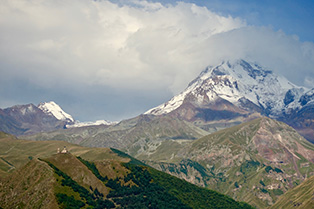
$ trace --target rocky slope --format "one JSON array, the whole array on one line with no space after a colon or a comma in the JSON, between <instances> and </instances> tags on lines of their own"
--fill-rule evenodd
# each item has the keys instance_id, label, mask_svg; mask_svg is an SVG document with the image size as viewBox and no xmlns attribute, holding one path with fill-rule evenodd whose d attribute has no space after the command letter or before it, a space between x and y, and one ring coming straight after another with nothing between
<instances>
[{"instance_id":1,"label":"rocky slope","mask_svg":"<svg viewBox=\"0 0 314 209\"><path fill-rule=\"evenodd\" d=\"M140 115L138 117L122 121L115 125L106 126L106 125L73 128L46 133L39 133L35 135L20 137L24 139L39 140L61 140L86 146L95 147L111 147L121 149L136 157L144 153L150 153L157 149L162 149L172 144L171 147L174 148L180 145L181 141L190 141L199 138L208 134L209 133L197 127L191 123L167 116Z\"/></svg>"},{"instance_id":2,"label":"rocky slope","mask_svg":"<svg viewBox=\"0 0 314 209\"><path fill-rule=\"evenodd\" d=\"M306 137L310 140L314 140L313 129L313 122L314 91L294 84L283 77L279 76L255 63L242 60L238 60L232 62L228 61L214 67L208 67L193 81L189 85L184 91L167 102L146 112L145 114L161 115L168 114L188 121L192 121L207 131L207 124L214 126L223 123L227 126L233 126L235 121L239 123L243 122L243 118L247 118L254 113L259 113L263 115L283 121L300 130L300 134Z\"/></svg>"},{"instance_id":3,"label":"rocky slope","mask_svg":"<svg viewBox=\"0 0 314 209\"><path fill-rule=\"evenodd\" d=\"M208 189L201 188L146 166L139 161L119 151L106 148L86 148L75 145L67 144L70 153L60 154L50 154L50 148L65 142L34 142L18 140L8 135L2 134L1 141L7 149L1 159L15 167L16 171L7 170L7 176L0 176L0 207L5 208L121 208L225 208L239 208L248 209L253 208L245 203L235 201L229 197ZM23 153L16 152L23 147ZM45 156L39 159L33 156ZM76 158L73 154L81 156ZM31 158L25 156L32 156Z\"/></svg>"},{"instance_id":4,"label":"rocky slope","mask_svg":"<svg viewBox=\"0 0 314 209\"><path fill-rule=\"evenodd\" d=\"M186 144L182 149L163 152L164 158L168 158L168 161L157 162L151 157L147 163L156 168L196 184L217 190L229 195L238 200L246 201L258 208L264 208L274 203L278 198L282 194L300 183L310 176L314 175L314 145L309 142L299 135L294 129L283 123L267 118L260 118L228 129L222 130ZM148 156L140 156L140 159L146 159Z\"/></svg>"}]
</instances>

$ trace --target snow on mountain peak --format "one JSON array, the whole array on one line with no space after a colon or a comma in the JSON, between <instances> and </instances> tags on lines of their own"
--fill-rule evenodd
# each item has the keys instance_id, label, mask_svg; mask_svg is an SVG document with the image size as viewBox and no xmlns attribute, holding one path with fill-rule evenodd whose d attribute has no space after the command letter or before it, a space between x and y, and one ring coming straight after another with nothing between
<instances>
[{"instance_id":1,"label":"snow on mountain peak","mask_svg":"<svg viewBox=\"0 0 314 209\"><path fill-rule=\"evenodd\" d=\"M98 120L95 122L82 122L76 121L74 124L66 125L67 128L81 127L92 126L107 125L107 126L112 125L114 125L118 123L116 122L112 122L105 120Z\"/></svg>"},{"instance_id":2,"label":"snow on mountain peak","mask_svg":"<svg viewBox=\"0 0 314 209\"><path fill-rule=\"evenodd\" d=\"M176 109L181 106L189 94L189 98L194 98L193 103L199 105L214 101L219 97L239 106L240 102L244 98L250 101L256 105L264 109L269 109L271 114L275 115L280 112L285 108L285 104L284 100L287 92L291 89L298 89L293 92L305 92L307 89L303 87L296 86L283 77L275 74L271 71L263 69L262 67L255 63L242 60L237 60L233 62L225 61L214 67L207 67L196 79L192 81L184 91L167 102L155 108L149 110L144 114L150 114L159 115L166 114ZM300 104L295 99L289 107L297 108ZM301 97L299 93L296 97Z\"/></svg>"},{"instance_id":3,"label":"snow on mountain peak","mask_svg":"<svg viewBox=\"0 0 314 209\"><path fill-rule=\"evenodd\" d=\"M38 106L38 108L42 110L45 113L54 116L56 119L65 121L68 120L71 122L75 122L74 121L73 117L62 110L60 106L55 103L56 102L50 101L52 102L48 102L40 103Z\"/></svg>"}]
</instances>

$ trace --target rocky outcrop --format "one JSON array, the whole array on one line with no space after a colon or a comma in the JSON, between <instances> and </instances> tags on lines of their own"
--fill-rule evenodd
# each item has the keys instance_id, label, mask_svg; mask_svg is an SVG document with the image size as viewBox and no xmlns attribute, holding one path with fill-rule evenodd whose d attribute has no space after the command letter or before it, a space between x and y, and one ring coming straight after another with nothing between
<instances>
[{"instance_id":1,"label":"rocky outcrop","mask_svg":"<svg viewBox=\"0 0 314 209\"><path fill-rule=\"evenodd\" d=\"M164 172L185 180L191 183L195 184L199 186L205 187L207 186L207 182L209 178L213 174L208 174L207 170L201 165L200 164L196 162L191 160L186 159L184 160L183 160L179 163L168 163L160 162L160 163L152 161L143 161L144 163Z\"/></svg>"}]
</instances>

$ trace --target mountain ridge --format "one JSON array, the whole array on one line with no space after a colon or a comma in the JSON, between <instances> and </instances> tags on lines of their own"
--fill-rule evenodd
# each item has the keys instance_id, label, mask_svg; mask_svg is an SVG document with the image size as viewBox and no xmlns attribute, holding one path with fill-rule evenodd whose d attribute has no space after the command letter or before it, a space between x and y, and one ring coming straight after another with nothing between
<instances>
[{"instance_id":1,"label":"mountain ridge","mask_svg":"<svg viewBox=\"0 0 314 209\"><path fill-rule=\"evenodd\" d=\"M163 115L169 115L193 122L196 124L200 122L207 123L219 120L225 120L226 123L231 120L235 120L241 123L242 117L247 118L253 114L259 114L283 121L297 129L304 137L314 142L314 135L304 133L308 132L312 133L314 126L314 117L312 111L314 104L314 89L309 89L305 87L295 85L283 77L275 74L271 70L266 70L261 66L253 62L249 62L244 60L238 60L233 62L225 61L214 67L208 67L195 79L191 82L185 90L168 101L160 105L145 112L144 114ZM310 113L311 117L305 117L301 114L306 108ZM304 122L308 119L311 122Z\"/></svg>"},{"instance_id":2,"label":"mountain ridge","mask_svg":"<svg viewBox=\"0 0 314 209\"><path fill-rule=\"evenodd\" d=\"M48 132L62 129L80 127L94 126L103 125L107 126L116 124L118 122L112 122L104 120L99 120L95 122L81 122L74 119L71 115L67 113L57 104L53 101L48 102L42 102L35 106L34 104L16 105L4 109L0 109L0 130L11 134L18 135L30 135L35 134L41 132Z\"/></svg>"},{"instance_id":3,"label":"mountain ridge","mask_svg":"<svg viewBox=\"0 0 314 209\"><path fill-rule=\"evenodd\" d=\"M52 114L50 109L47 108L43 110L44 109L40 105L36 106L33 104L28 104L24 105L17 105L4 109L0 109L0 130L16 135L31 134L43 131L50 131L58 129L62 129L67 124L73 123L71 119L65 118L59 119ZM61 111L62 110L59 106L55 106Z\"/></svg>"},{"instance_id":4,"label":"mountain ridge","mask_svg":"<svg viewBox=\"0 0 314 209\"><path fill-rule=\"evenodd\" d=\"M284 122L295 128L302 135L314 143L314 89L310 90L304 87L294 85L282 76L275 75L272 71L268 70L253 62L248 62L244 60L238 60L233 62L225 61L219 65L212 67L208 67L195 79L191 82L185 90L165 103L149 110L143 114L159 116L165 115L189 122L205 131L210 133L263 116L267 116ZM44 131L45 132L65 128L73 128L102 125L112 126L118 123L105 121L88 122L82 123L73 119L73 117L66 113L57 105L53 102L38 105L44 113L44 115L33 116L38 118L45 117L42 122L35 121L31 124L23 124L23 114L31 112L30 109L36 109L35 105L23 109L18 116L13 117L6 113L8 108L4 110L0 110L1 130L18 135L28 135ZM55 118L59 118L57 122L52 122L54 127L49 127L49 122ZM51 115L50 119L46 118Z\"/></svg>"}]
</instances>

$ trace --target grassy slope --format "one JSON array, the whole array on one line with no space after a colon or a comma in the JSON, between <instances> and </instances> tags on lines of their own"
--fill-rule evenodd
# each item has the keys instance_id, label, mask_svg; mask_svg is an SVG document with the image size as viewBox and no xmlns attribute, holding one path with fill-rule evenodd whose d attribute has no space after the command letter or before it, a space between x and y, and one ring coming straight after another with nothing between
<instances>
[{"instance_id":1,"label":"grassy slope","mask_svg":"<svg viewBox=\"0 0 314 209\"><path fill-rule=\"evenodd\" d=\"M50 162L69 176L71 176L74 181L75 181L87 189L89 189L90 186L95 189L96 188L102 193L106 196L109 192L108 190L103 184L87 167L82 165L82 164L76 157L71 154L56 154L51 157L46 159Z\"/></svg>"},{"instance_id":2,"label":"grassy slope","mask_svg":"<svg viewBox=\"0 0 314 209\"><path fill-rule=\"evenodd\" d=\"M185 203L194 208L235 208L233 209L240 208L253 208L245 203L240 203L235 201L229 197L220 193L190 184L177 178L156 170L149 167L149 170L153 177L155 181L159 182L160 184L168 190L170 194L172 194L176 196Z\"/></svg>"},{"instance_id":3,"label":"grassy slope","mask_svg":"<svg viewBox=\"0 0 314 209\"><path fill-rule=\"evenodd\" d=\"M208 176L202 175L202 181L210 188L231 196L235 199L245 201L259 208L264 208L276 201L281 194L302 181L303 176L308 176L313 174L314 166L312 162L314 158L308 157L307 160L304 156L309 155L313 155L314 146L301 137L290 127L280 122L265 118L261 118L249 122L214 133L194 141L177 152L176 159L190 159L197 162L207 170ZM178 169L174 171L163 169L171 174L185 178L186 176L177 173ZM303 148L298 150L296 143L308 149L306 152ZM270 159L274 156L275 159L283 160L281 162L274 162ZM268 166L272 166L271 172L266 171ZM282 170L284 172L274 172L275 168ZM290 152L294 152L297 158L292 156ZM303 150L303 157L299 152ZM195 179L193 183L198 183ZM193 177L189 179L193 181Z\"/></svg>"},{"instance_id":4,"label":"grassy slope","mask_svg":"<svg viewBox=\"0 0 314 209\"><path fill-rule=\"evenodd\" d=\"M20 169L14 172L7 178L3 179L0 183L0 207L7 208L58 208L54 195L53 186L55 180L52 169L45 163L41 162L37 160L32 160Z\"/></svg>"},{"instance_id":5,"label":"grassy slope","mask_svg":"<svg viewBox=\"0 0 314 209\"><path fill-rule=\"evenodd\" d=\"M63 142L36 142L17 140L14 137L6 136L0 140L2 157L6 162L15 167L14 172L10 170L8 176L0 181L1 185L0 196L0 207L8 208L19 207L32 208L36 207L45 208L56 208L58 203L62 206L66 206L65 201L84 205L83 208L87 208L89 204L105 204L104 199L99 196L95 199L91 198L88 200L79 191L87 192L89 197L93 197L98 192L102 193L104 197L114 190L106 185L110 179L119 182L119 185L125 185L127 190L118 190L118 192L124 191L128 194L117 199L111 198L107 199L109 203L115 202L116 206L120 201L125 201L132 206L132 199L137 199L144 201L141 207L145 204L162 204L160 206L167 204L167 198L174 204L178 204L187 208L251 208L248 205L239 203L228 197L213 191L198 187L187 182L163 173L143 165L138 161L116 150L80 147ZM100 174L107 178L103 182L97 177L93 171L72 155L80 155L83 159L93 162ZM56 148L66 144L72 154L55 154ZM130 188L139 188L135 194L128 192ZM58 168L63 174L57 174L53 167ZM144 199L149 196L152 203L149 203ZM45 161L40 161L36 159L38 157L45 158ZM54 167L48 166L47 161ZM147 182L145 178L152 178ZM32 161L28 156L32 156ZM64 182L68 178L67 183Z\"/></svg>"},{"instance_id":6,"label":"grassy slope","mask_svg":"<svg viewBox=\"0 0 314 209\"><path fill-rule=\"evenodd\" d=\"M123 161L123 158L117 156L112 154L113 152L108 148L91 148L83 147L78 145L72 144L62 141L39 141L17 140L14 136L10 135L6 135L2 133L0 136L0 175L4 176L23 166L32 159L39 158L46 158L51 156L56 153L58 148L62 149L65 145L69 151L74 155L81 156L89 160L97 160L107 158L118 159Z\"/></svg>"},{"instance_id":7,"label":"grassy slope","mask_svg":"<svg viewBox=\"0 0 314 209\"><path fill-rule=\"evenodd\" d=\"M268 209L290 209L294 208L303 209L313 209L314 207L314 175L306 180L298 186L289 191L280 197L278 201L272 206Z\"/></svg>"}]
</instances>

